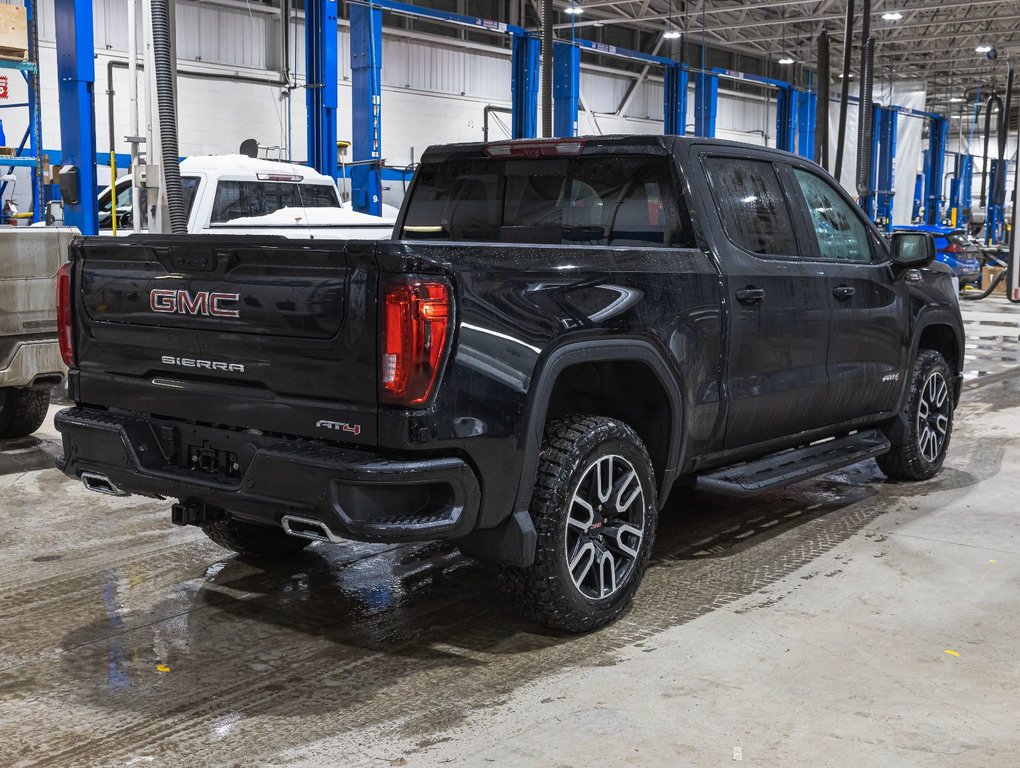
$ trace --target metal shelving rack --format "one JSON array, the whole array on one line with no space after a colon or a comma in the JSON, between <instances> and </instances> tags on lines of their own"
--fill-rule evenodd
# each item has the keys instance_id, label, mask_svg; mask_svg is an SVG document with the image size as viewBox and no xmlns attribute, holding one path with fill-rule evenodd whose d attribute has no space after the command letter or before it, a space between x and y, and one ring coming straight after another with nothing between
<instances>
[{"instance_id":1,"label":"metal shelving rack","mask_svg":"<svg viewBox=\"0 0 1020 768\"><path fill-rule=\"evenodd\" d=\"M4 105L8 108L26 107L28 112L28 126L17 148L15 156L0 156L0 166L34 168L32 177L33 221L38 223L45 214L44 162L42 156L42 131L39 77L39 59L38 10L37 0L23 0L26 11L28 31L28 61L19 61L0 58L0 70L16 70L23 76L28 87L28 103Z\"/></svg>"}]
</instances>

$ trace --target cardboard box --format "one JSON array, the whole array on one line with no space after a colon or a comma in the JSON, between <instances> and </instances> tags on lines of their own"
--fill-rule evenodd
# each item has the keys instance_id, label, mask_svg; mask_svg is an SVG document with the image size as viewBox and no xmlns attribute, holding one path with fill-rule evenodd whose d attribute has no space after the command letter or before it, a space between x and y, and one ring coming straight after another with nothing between
<instances>
[{"instance_id":1,"label":"cardboard box","mask_svg":"<svg viewBox=\"0 0 1020 768\"><path fill-rule=\"evenodd\" d=\"M28 50L28 38L26 10L24 6L18 5L0 4L0 55L4 58L27 59Z\"/></svg>"},{"instance_id":2,"label":"cardboard box","mask_svg":"<svg viewBox=\"0 0 1020 768\"><path fill-rule=\"evenodd\" d=\"M1004 269L1003 267L989 266L982 267L982 282L981 284L982 290L986 290L991 283ZM1006 282L1004 278L992 293L992 295L997 295L1006 296Z\"/></svg>"}]
</instances>

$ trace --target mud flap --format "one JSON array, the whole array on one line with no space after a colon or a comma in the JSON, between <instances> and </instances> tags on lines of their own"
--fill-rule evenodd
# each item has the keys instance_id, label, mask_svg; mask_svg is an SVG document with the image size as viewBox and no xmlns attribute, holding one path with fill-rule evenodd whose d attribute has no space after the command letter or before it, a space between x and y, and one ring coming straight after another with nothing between
<instances>
[{"instance_id":1,"label":"mud flap","mask_svg":"<svg viewBox=\"0 0 1020 768\"><path fill-rule=\"evenodd\" d=\"M487 562L524 568L533 564L537 540L537 534L530 515L525 509L516 512L505 522L494 528L474 531L456 542L462 553L467 556Z\"/></svg>"}]
</instances>

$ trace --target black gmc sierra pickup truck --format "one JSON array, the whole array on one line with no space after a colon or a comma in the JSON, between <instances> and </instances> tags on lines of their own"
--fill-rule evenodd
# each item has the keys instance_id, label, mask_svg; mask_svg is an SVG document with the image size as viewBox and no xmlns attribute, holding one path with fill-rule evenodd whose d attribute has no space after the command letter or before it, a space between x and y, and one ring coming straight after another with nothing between
<instances>
[{"instance_id":1,"label":"black gmc sierra pickup truck","mask_svg":"<svg viewBox=\"0 0 1020 768\"><path fill-rule=\"evenodd\" d=\"M97 492L174 498L172 521L198 525L216 542L241 554L291 556L310 542L452 540L468 555L500 564L508 597L523 614L557 629L582 632L614 619L632 599L648 562L659 512L677 483L743 497L874 458L888 478L920 481L940 472L960 391L964 338L952 274L935 262L931 235L904 232L887 242L831 177L806 160L779 151L696 138L626 136L445 146L429 149L413 179L391 242L350 242L219 236L152 236L77 239L59 279L60 338L75 407L59 412L63 471Z\"/></svg>"}]
</instances>

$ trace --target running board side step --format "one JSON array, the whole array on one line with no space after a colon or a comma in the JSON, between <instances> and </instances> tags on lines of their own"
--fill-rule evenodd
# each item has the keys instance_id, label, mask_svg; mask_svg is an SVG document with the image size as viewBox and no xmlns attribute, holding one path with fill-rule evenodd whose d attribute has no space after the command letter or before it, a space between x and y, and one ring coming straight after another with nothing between
<instances>
[{"instance_id":1,"label":"running board side step","mask_svg":"<svg viewBox=\"0 0 1020 768\"><path fill-rule=\"evenodd\" d=\"M697 476L696 489L736 497L748 497L822 475L888 452L892 445L881 431L874 429L835 439L769 455L759 459Z\"/></svg>"}]
</instances>

